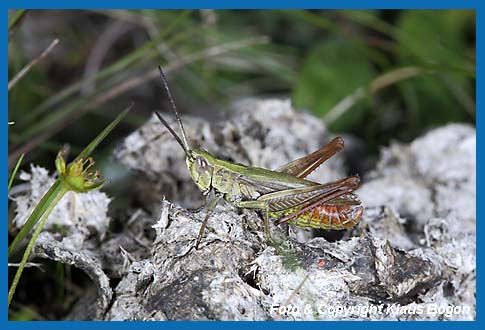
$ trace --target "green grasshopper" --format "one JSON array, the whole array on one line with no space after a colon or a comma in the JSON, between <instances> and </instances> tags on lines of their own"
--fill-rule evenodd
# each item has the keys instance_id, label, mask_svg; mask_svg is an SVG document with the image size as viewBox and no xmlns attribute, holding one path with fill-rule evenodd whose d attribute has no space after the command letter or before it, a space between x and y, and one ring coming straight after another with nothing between
<instances>
[{"instance_id":1,"label":"green grasshopper","mask_svg":"<svg viewBox=\"0 0 485 330\"><path fill-rule=\"evenodd\" d=\"M207 210L205 218L200 228L195 247L198 248L210 215L219 201L223 199L239 208L253 209L260 210L263 214L266 236L272 242L269 226L269 218L276 219L276 224L281 224L287 222L302 227L307 227L330 230L343 230L354 226L359 220L363 212L363 207L357 196L352 193L359 185L359 176L351 176L341 180L325 184L317 183L304 179L311 173L319 167L325 161L344 148L343 138L337 137L324 147L310 154L282 166L275 171L218 159L205 150L191 148L188 142L184 128L165 76L160 66L161 78L181 132L181 139L157 110L155 114L173 136L184 151L186 158L186 164L191 177L203 194L212 196L206 200Z\"/></svg>"}]
</instances>

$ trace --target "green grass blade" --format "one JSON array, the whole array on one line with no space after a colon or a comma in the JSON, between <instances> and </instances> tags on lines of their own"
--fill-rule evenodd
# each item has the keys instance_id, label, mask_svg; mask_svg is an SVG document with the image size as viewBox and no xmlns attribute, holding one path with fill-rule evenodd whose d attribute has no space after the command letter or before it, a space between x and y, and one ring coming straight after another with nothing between
<instances>
[{"instance_id":1,"label":"green grass blade","mask_svg":"<svg viewBox=\"0 0 485 330\"><path fill-rule=\"evenodd\" d=\"M87 158L92 152L104 139L118 124L126 115L133 107L135 105L132 103L129 107L124 110L105 128L87 147L76 157L75 161L81 158Z\"/></svg>"},{"instance_id":2,"label":"green grass blade","mask_svg":"<svg viewBox=\"0 0 485 330\"><path fill-rule=\"evenodd\" d=\"M10 245L8 249L8 255L10 256L18 244L22 239L26 237L29 232L40 219L45 212L53 202L57 199L59 194L64 190L61 180L58 178L47 192L42 198L19 232L16 236L14 240Z\"/></svg>"},{"instance_id":3,"label":"green grass blade","mask_svg":"<svg viewBox=\"0 0 485 330\"><path fill-rule=\"evenodd\" d=\"M47 208L41 218L38 226L35 230L28 244L24 253L21 261L11 285L8 295L8 307L10 304L21 276L35 243L47 220L52 211L65 194L67 191L61 183L60 190L53 194L54 199L50 201Z\"/></svg>"},{"instance_id":4,"label":"green grass blade","mask_svg":"<svg viewBox=\"0 0 485 330\"><path fill-rule=\"evenodd\" d=\"M22 10L16 10L12 17L9 19L8 24L8 29L9 31L17 25L25 15L26 13L27 15L28 10L24 9L20 9Z\"/></svg>"},{"instance_id":5,"label":"green grass blade","mask_svg":"<svg viewBox=\"0 0 485 330\"><path fill-rule=\"evenodd\" d=\"M97 81L111 76L125 69L131 65L138 62L144 56L148 53L156 52L157 54L156 45L168 37L168 36L191 11L189 10L181 13L155 38L147 42L133 51L107 67L101 70L93 76L88 78L88 81ZM33 122L37 118L55 105L59 103L78 92L85 81L79 81L65 88L44 102L24 117L22 121L22 125L26 125Z\"/></svg>"},{"instance_id":6,"label":"green grass blade","mask_svg":"<svg viewBox=\"0 0 485 330\"><path fill-rule=\"evenodd\" d=\"M44 118L38 118L38 120L28 125L28 118L33 119L37 119L37 117L31 118L27 115L22 118L22 127L24 127L15 139L16 143L21 144L31 139L36 135L40 134L46 130L50 130L58 126L60 122L67 120L69 116L82 108L87 109L92 109L92 104L95 100L119 85L121 80L127 79L114 74L99 82L95 91L87 95L77 98L64 106L54 109L52 107L44 108L45 103L31 111L32 114L42 114L47 110L51 110L45 114ZM153 67L159 61L155 61L159 56L158 50L153 48L145 53L143 58L143 62L150 60L154 60ZM191 37L194 31L187 31L187 33L180 33L166 44L169 46L177 41L181 37L186 40ZM49 104L50 107L55 104Z\"/></svg>"},{"instance_id":7,"label":"green grass blade","mask_svg":"<svg viewBox=\"0 0 485 330\"><path fill-rule=\"evenodd\" d=\"M10 192L11 187L13 183L13 181L16 176L18 170L23 159L25 155L26 154L22 154L19 158L13 170L10 178L8 184L8 192Z\"/></svg>"},{"instance_id":8,"label":"green grass blade","mask_svg":"<svg viewBox=\"0 0 485 330\"><path fill-rule=\"evenodd\" d=\"M54 183L43 197L25 223L9 247L8 252L9 257L20 241L25 238L32 228L39 222L27 246L8 293L8 306L10 304L21 276L35 243L47 220L52 211L65 194L72 189L70 185L63 181L65 179L61 176ZM122 119L132 108L133 103L123 111L76 157L74 162L82 158L88 157L92 152L102 141L118 124Z\"/></svg>"}]
</instances>

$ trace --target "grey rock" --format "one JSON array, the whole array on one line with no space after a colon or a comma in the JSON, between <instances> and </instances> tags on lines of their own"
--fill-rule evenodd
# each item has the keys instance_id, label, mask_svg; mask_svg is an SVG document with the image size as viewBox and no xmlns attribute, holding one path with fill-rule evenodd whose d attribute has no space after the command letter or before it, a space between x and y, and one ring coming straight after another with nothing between
<instances>
[{"instance_id":1,"label":"grey rock","mask_svg":"<svg viewBox=\"0 0 485 330\"><path fill-rule=\"evenodd\" d=\"M311 231L292 226L270 226L277 244L268 246L263 229L263 222L258 212L238 209L224 202L218 205L209 220L199 250L194 250L194 243L206 211L202 208L191 210L202 205L203 197L191 180L186 169L183 151L166 129L154 117L127 138L116 152L116 159L138 173L141 183L132 189L146 210L126 210L127 221L122 232L101 237L99 244L76 238L76 231L61 239L53 240L53 234L45 233L35 249L39 255L82 267L92 278L98 292L98 304L93 314L92 294L81 300L68 318L84 319L91 315L110 320L332 320L338 319L403 320L472 320L476 318L476 204L476 180L475 129L465 125L453 124L430 131L410 144L394 143L383 149L377 167L365 175L361 188L357 192L365 207L364 215L358 225L333 242L314 236ZM190 143L195 148L202 147L219 157L254 166L275 168L315 150L332 138L321 121L308 114L294 111L289 101L271 100L244 100L234 104L226 120L212 122L185 115L183 119ZM328 182L345 176L343 155L338 155L314 172L310 180ZM120 279L111 296L107 277ZM152 236L146 235L147 227L152 227Z\"/></svg>"},{"instance_id":2,"label":"grey rock","mask_svg":"<svg viewBox=\"0 0 485 330\"><path fill-rule=\"evenodd\" d=\"M70 243L76 234L66 237L59 242L50 232L42 232L38 237L33 250L37 256L49 259L74 266L84 271L90 278L97 289L97 296L95 313L95 318L99 319L102 318L112 298L112 290L109 284L109 279L102 269L99 257L95 254L90 252L93 250L85 247L80 251L78 247Z\"/></svg>"}]
</instances>

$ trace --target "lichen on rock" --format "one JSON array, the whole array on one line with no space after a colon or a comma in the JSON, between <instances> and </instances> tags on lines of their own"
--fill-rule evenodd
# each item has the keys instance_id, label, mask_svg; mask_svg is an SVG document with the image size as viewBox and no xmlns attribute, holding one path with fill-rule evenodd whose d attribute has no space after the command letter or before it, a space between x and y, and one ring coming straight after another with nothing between
<instances>
[{"instance_id":1,"label":"lichen on rock","mask_svg":"<svg viewBox=\"0 0 485 330\"><path fill-rule=\"evenodd\" d=\"M70 232L82 232L83 236L89 236L95 234L102 238L105 236L109 223L108 210L108 206L111 200L106 194L100 191L89 191L91 192L81 194L69 192L61 199L48 218L44 228L48 230L57 229ZM27 190L19 193L11 194L10 198L13 199L17 206L13 223L17 228L21 228L36 206L47 191L51 187L55 180L54 176L49 174L47 170L41 167L32 165L30 172L21 172L19 176L21 180L28 182Z\"/></svg>"},{"instance_id":2,"label":"lichen on rock","mask_svg":"<svg viewBox=\"0 0 485 330\"><path fill-rule=\"evenodd\" d=\"M361 187L356 191L366 208L360 224L329 242L318 233L292 226L270 226L277 245L267 245L262 218L257 211L238 209L224 202L217 206L209 219L199 250L194 249L194 243L205 213L202 194L191 180L187 171L183 151L154 115L148 122L128 137L116 151L115 158L138 174L140 181L132 192L143 208L126 210L128 220L121 232L107 235L97 247L98 263L91 273L96 275L99 268L108 276L119 280L112 297L100 315L106 320L328 320L352 319L395 320L471 320L476 318L476 252L475 129L466 125L452 124L429 131L409 144L395 143L383 148L377 164L371 172L364 173ZM245 164L273 169L318 149L333 137L320 120L309 114L295 111L288 100L264 100L248 99L235 103L227 113L225 120L211 121L189 116L182 117L190 144L195 148L203 147L216 156ZM320 167L309 179L319 182L332 181L353 173L345 173L345 155L339 154ZM79 319L92 314L91 298L87 297L78 303L70 318ZM461 306L462 310L448 313L450 306ZM147 228L151 228L152 237L146 236ZM443 307L434 314L434 307Z\"/></svg>"},{"instance_id":3,"label":"lichen on rock","mask_svg":"<svg viewBox=\"0 0 485 330\"><path fill-rule=\"evenodd\" d=\"M276 248L266 245L261 230L261 219L256 212L237 210L226 204L218 206L210 219L200 251L192 250L205 210L189 212L175 204L163 202L161 220L156 224L157 236L150 265L155 274L142 295L137 295L132 304L139 304L156 320L158 313L168 319L387 319L473 319L475 315L474 287L475 261L474 233L474 177L467 175L475 170L474 129L465 125L450 125L429 132L409 145L395 143L384 149L376 169L365 177L362 187L357 192L366 207L365 214L360 224L337 242L328 242L321 238L312 238L308 232L302 237L298 228L290 231L289 248ZM307 114L295 112L288 101L268 100L245 100L234 105L230 117L225 121L213 123L186 116L183 120L191 143L196 147L201 145L217 156L252 165L273 168L315 150L331 137L320 121ZM184 155L173 138L152 118L145 126L128 138L117 155L121 162L144 173L154 173L159 185L192 186L190 194L200 194L191 182L183 162ZM336 156L313 175L312 180L324 182L345 176L342 159ZM433 303L443 305L467 305L463 313L449 315L411 312L415 310L425 309ZM286 305L309 307L306 314L280 314L275 306ZM331 306L354 306L354 313L342 314L328 312ZM186 207L187 189L167 199ZM359 306L382 308L380 313L361 313ZM449 199L461 194L464 202L452 205ZM446 231L458 223L465 227L453 232ZM281 237L284 230L273 227L272 231ZM120 287L136 285L123 280ZM456 287L461 280L466 290ZM468 267L461 268L463 260L468 261ZM150 165L141 165L138 157ZM459 163L463 158L466 163L462 168ZM155 169L152 164L166 164ZM439 138L439 145L432 142Z\"/></svg>"}]
</instances>

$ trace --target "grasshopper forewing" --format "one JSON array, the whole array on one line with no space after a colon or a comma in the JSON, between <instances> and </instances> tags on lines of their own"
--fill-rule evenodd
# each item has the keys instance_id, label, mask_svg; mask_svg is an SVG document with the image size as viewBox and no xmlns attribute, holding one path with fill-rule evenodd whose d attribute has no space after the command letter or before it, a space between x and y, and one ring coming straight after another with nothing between
<instances>
[{"instance_id":1,"label":"grasshopper forewing","mask_svg":"<svg viewBox=\"0 0 485 330\"><path fill-rule=\"evenodd\" d=\"M304 179L311 173L318 168L321 164L341 150L344 146L343 138L337 137L324 147L312 153L273 170L249 166L218 159L203 149L192 149L188 142L182 122L169 88L167 80L160 66L161 78L179 126L182 135L180 138L159 113L155 112L157 116L183 149L186 156L186 164L191 177L203 194L209 196L206 201L207 212L200 229L195 245L197 249L204 232L206 224L213 210L219 201L223 199L239 208L256 209L262 211L267 238L271 240L269 225L269 218L275 219L277 225L287 222L298 226L325 229L342 230L354 226L359 220L363 212L363 207L357 196L353 192L359 185L359 176L351 176L341 180L325 184L317 183Z\"/></svg>"}]
</instances>

